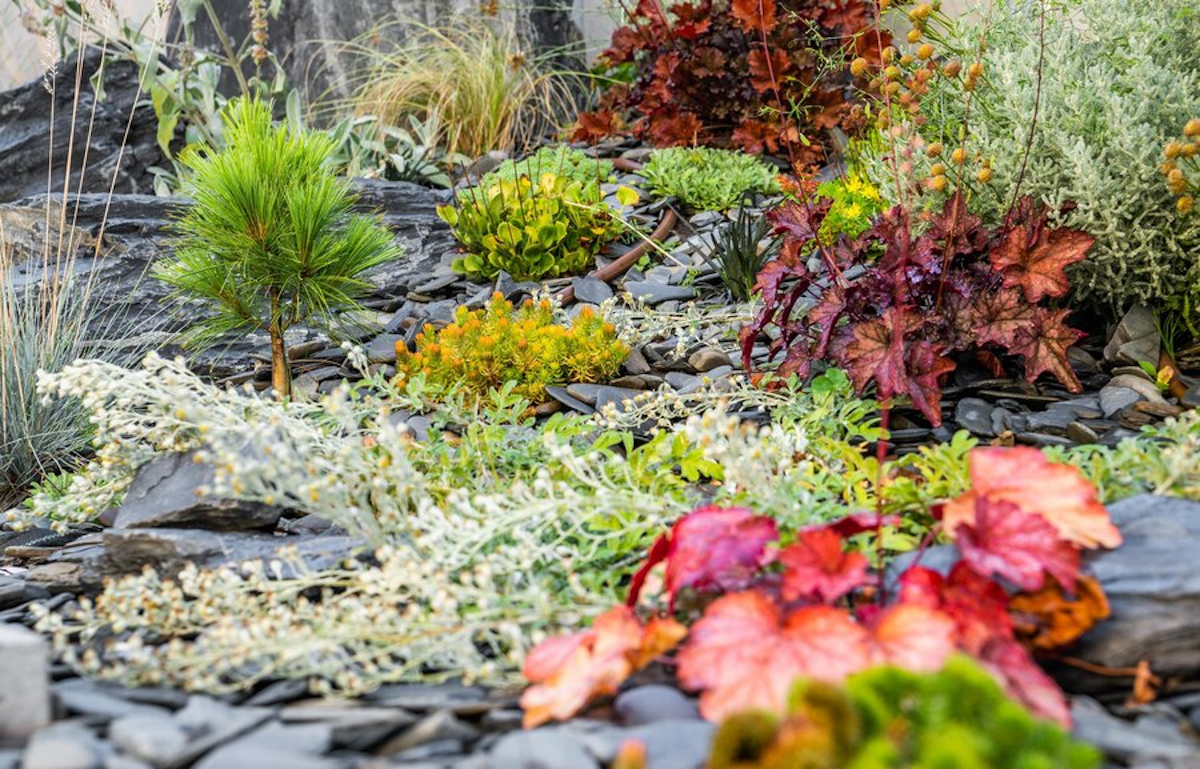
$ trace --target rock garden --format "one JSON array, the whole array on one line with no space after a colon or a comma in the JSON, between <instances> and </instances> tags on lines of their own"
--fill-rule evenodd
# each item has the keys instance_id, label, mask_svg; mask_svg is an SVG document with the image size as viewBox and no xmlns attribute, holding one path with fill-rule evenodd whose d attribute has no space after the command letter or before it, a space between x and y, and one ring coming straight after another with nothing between
<instances>
[{"instance_id":1,"label":"rock garden","mask_svg":"<svg viewBox=\"0 0 1200 769\"><path fill-rule=\"evenodd\" d=\"M484 3L417 13L417 3L176 0L137 20L105 2L14 1L47 63L44 77L0 95L0 513L0 769L769 769L1200 768L1200 209L1200 10L1185 0L1022 0L1007 4L861 0L618 0L599 46L579 32L580 4Z\"/></svg>"}]
</instances>

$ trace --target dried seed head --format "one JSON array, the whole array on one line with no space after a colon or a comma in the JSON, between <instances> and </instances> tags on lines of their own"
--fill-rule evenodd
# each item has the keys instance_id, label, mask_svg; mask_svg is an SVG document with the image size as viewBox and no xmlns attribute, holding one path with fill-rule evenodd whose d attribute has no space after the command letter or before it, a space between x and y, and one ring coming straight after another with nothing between
<instances>
[{"instance_id":1,"label":"dried seed head","mask_svg":"<svg viewBox=\"0 0 1200 769\"><path fill-rule=\"evenodd\" d=\"M982 167L977 174L977 180L981 183L985 184L991 181L994 175L993 170L989 167Z\"/></svg>"},{"instance_id":2,"label":"dried seed head","mask_svg":"<svg viewBox=\"0 0 1200 769\"><path fill-rule=\"evenodd\" d=\"M951 153L951 159L955 164L962 165L966 160L967 154L964 148L958 147Z\"/></svg>"},{"instance_id":3,"label":"dried seed head","mask_svg":"<svg viewBox=\"0 0 1200 769\"><path fill-rule=\"evenodd\" d=\"M914 44L918 43L922 39L923 35L922 31L918 28L914 28L909 30L906 37L909 43Z\"/></svg>"},{"instance_id":4,"label":"dried seed head","mask_svg":"<svg viewBox=\"0 0 1200 769\"><path fill-rule=\"evenodd\" d=\"M925 184L926 182L927 187L935 191L944 191L947 185L947 178L943 175L935 175L927 178Z\"/></svg>"},{"instance_id":5,"label":"dried seed head","mask_svg":"<svg viewBox=\"0 0 1200 769\"><path fill-rule=\"evenodd\" d=\"M953 61L947 62L942 69L943 74L948 77L957 77L961 71L962 67L961 61L954 60Z\"/></svg>"},{"instance_id":6,"label":"dried seed head","mask_svg":"<svg viewBox=\"0 0 1200 769\"><path fill-rule=\"evenodd\" d=\"M1164 148L1164 156L1168 159L1176 158L1184 146L1180 142L1172 141L1167 144Z\"/></svg>"},{"instance_id":7,"label":"dried seed head","mask_svg":"<svg viewBox=\"0 0 1200 769\"><path fill-rule=\"evenodd\" d=\"M1184 135L1188 137L1200 136L1200 118L1191 118L1186 124L1184 128Z\"/></svg>"},{"instance_id":8,"label":"dried seed head","mask_svg":"<svg viewBox=\"0 0 1200 769\"><path fill-rule=\"evenodd\" d=\"M869 63L864 57L858 57L851 62L850 69L852 74L857 77L861 77L869 72Z\"/></svg>"},{"instance_id":9,"label":"dried seed head","mask_svg":"<svg viewBox=\"0 0 1200 769\"><path fill-rule=\"evenodd\" d=\"M968 69L968 77L977 79L982 76L985 67L981 61L977 61L972 63Z\"/></svg>"},{"instance_id":10,"label":"dried seed head","mask_svg":"<svg viewBox=\"0 0 1200 769\"><path fill-rule=\"evenodd\" d=\"M945 174L946 170L945 164L940 163L936 163L932 165L930 170L930 174L934 176L941 176Z\"/></svg>"},{"instance_id":11,"label":"dried seed head","mask_svg":"<svg viewBox=\"0 0 1200 769\"><path fill-rule=\"evenodd\" d=\"M1183 215L1191 213L1194 208L1194 198L1188 194L1179 198L1176 203L1177 212Z\"/></svg>"},{"instance_id":12,"label":"dried seed head","mask_svg":"<svg viewBox=\"0 0 1200 769\"><path fill-rule=\"evenodd\" d=\"M916 54L919 59L924 60L930 59L933 55L935 50L933 45L929 43L923 43L918 49Z\"/></svg>"},{"instance_id":13,"label":"dried seed head","mask_svg":"<svg viewBox=\"0 0 1200 769\"><path fill-rule=\"evenodd\" d=\"M933 158L941 155L944 149L942 142L934 142L929 145L926 151L927 156Z\"/></svg>"}]
</instances>

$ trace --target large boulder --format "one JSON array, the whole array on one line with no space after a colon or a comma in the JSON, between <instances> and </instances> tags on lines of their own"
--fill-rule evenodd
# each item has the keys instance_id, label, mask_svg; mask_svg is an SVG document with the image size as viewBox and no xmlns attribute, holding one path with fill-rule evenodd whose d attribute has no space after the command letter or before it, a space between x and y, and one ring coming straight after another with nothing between
<instances>
[{"instance_id":1,"label":"large boulder","mask_svg":"<svg viewBox=\"0 0 1200 769\"><path fill-rule=\"evenodd\" d=\"M100 68L101 56L97 50L89 49L78 70L78 59L71 58L46 75L0 95L0 202L8 202L48 191L63 191L70 157L69 191L74 192L98 192L113 189L119 193L152 193L154 179L148 168L168 165L156 141L157 120L144 92L139 99L137 68L132 62L106 62L102 78L105 98L97 102L91 80ZM77 71L81 76L77 104L75 87Z\"/></svg>"}]
</instances>

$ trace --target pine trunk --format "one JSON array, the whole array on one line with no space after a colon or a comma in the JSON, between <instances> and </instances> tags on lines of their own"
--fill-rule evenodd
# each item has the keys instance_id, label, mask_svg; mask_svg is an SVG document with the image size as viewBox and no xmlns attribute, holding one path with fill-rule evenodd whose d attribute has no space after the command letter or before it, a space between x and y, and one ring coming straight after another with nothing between
<instances>
[{"instance_id":1,"label":"pine trunk","mask_svg":"<svg viewBox=\"0 0 1200 769\"><path fill-rule=\"evenodd\" d=\"M290 365L282 331L277 324L271 327L270 332L272 355L272 384L278 398L282 399L291 395L291 380Z\"/></svg>"}]
</instances>

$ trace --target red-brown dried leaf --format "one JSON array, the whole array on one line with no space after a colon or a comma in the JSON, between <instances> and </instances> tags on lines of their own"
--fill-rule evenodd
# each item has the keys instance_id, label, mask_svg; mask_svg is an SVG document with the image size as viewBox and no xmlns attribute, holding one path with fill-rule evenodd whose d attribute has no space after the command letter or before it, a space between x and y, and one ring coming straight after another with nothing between
<instances>
[{"instance_id":1,"label":"red-brown dried leaf","mask_svg":"<svg viewBox=\"0 0 1200 769\"><path fill-rule=\"evenodd\" d=\"M765 93L772 92L791 68L791 62L786 52L778 49L771 50L770 54L765 53L762 46L756 46L748 53L748 60L751 86L759 93Z\"/></svg>"},{"instance_id":2,"label":"red-brown dried leaf","mask_svg":"<svg viewBox=\"0 0 1200 769\"><path fill-rule=\"evenodd\" d=\"M1028 216L1023 222L1012 224L998 245L990 251L989 257L995 269L1003 274L1005 286L1020 287L1030 302L1036 302L1045 297L1062 297L1070 287L1064 268L1084 259L1095 239L1086 233L1068 228L1048 229L1043 215Z\"/></svg>"},{"instance_id":3,"label":"red-brown dried leaf","mask_svg":"<svg viewBox=\"0 0 1200 769\"><path fill-rule=\"evenodd\" d=\"M1038 650L1051 651L1069 646L1100 621L1108 618L1110 611L1106 595L1096 579L1085 574L1077 578L1074 595L1068 595L1056 580L1049 580L1039 591L1015 595L1010 602L1010 610L1014 620L1016 635L1028 645Z\"/></svg>"},{"instance_id":4,"label":"red-brown dried leaf","mask_svg":"<svg viewBox=\"0 0 1200 769\"><path fill-rule=\"evenodd\" d=\"M583 112L578 117L573 135L573 141L595 142L616 133L617 116L612 110L600 110L589 112Z\"/></svg>"},{"instance_id":5,"label":"red-brown dried leaf","mask_svg":"<svg viewBox=\"0 0 1200 769\"><path fill-rule=\"evenodd\" d=\"M523 723L528 728L553 720L564 720L573 716L594 698L615 693L628 676L657 656L675 647L688 631L674 619L654 619L645 628L628 607L618 606L599 616L589 630L549 639L533 649L526 658L522 673L532 684L522 695Z\"/></svg>"},{"instance_id":6,"label":"red-brown dried leaf","mask_svg":"<svg viewBox=\"0 0 1200 769\"><path fill-rule=\"evenodd\" d=\"M1080 560L1079 552L1074 545L1060 538L1058 531L1048 521L1034 513L1026 512L1012 502L985 497L976 498L974 521L957 526L955 540L965 562L981 575L1002 577L1023 590L1034 591L1043 587L1047 573L1069 588L1073 588L1079 570Z\"/></svg>"},{"instance_id":7,"label":"red-brown dried leaf","mask_svg":"<svg viewBox=\"0 0 1200 769\"><path fill-rule=\"evenodd\" d=\"M777 559L784 567L781 589L782 598L791 601L798 600L830 603L857 588L873 581L868 574L869 562L861 553L845 552L842 537L830 529L817 529L799 533L796 542L781 550Z\"/></svg>"},{"instance_id":8,"label":"red-brown dried leaf","mask_svg":"<svg viewBox=\"0 0 1200 769\"><path fill-rule=\"evenodd\" d=\"M1038 514L1052 524L1062 538L1083 548L1116 547L1122 543L1121 533L1112 523L1108 512L1098 499L1095 487L1075 468L1069 465L1050 462L1040 450L1030 447L975 448L968 457L971 486L969 491L945 504L942 509L942 520L947 533L954 535L957 526L975 521L975 501L982 496L994 501L1009 501L1024 511Z\"/></svg>"},{"instance_id":9,"label":"red-brown dried leaf","mask_svg":"<svg viewBox=\"0 0 1200 769\"><path fill-rule=\"evenodd\" d=\"M769 33L775 28L778 23L775 0L733 0L730 4L730 11L732 15L747 31Z\"/></svg>"},{"instance_id":10,"label":"red-brown dried leaf","mask_svg":"<svg viewBox=\"0 0 1200 769\"><path fill-rule=\"evenodd\" d=\"M661 115L655 116L650 120L648 132L656 146L664 147L671 146L679 146L695 144L699 135L703 129L703 123L694 114L687 112L679 112L672 115Z\"/></svg>"}]
</instances>

